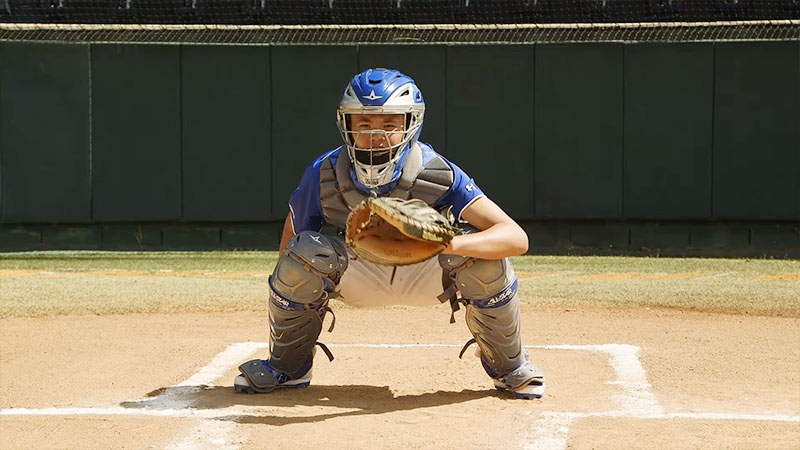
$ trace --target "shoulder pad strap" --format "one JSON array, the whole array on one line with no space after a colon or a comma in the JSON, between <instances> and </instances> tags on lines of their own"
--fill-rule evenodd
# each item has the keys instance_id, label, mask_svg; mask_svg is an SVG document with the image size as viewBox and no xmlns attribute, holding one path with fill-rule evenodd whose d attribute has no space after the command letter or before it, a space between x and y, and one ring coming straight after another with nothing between
<instances>
[{"instance_id":1,"label":"shoulder pad strap","mask_svg":"<svg viewBox=\"0 0 800 450\"><path fill-rule=\"evenodd\" d=\"M336 167L332 164L330 157L324 160L320 166L320 201L325 222L340 228L344 228L350 210L340 194L340 187L337 175L338 161ZM346 155L340 155L339 160L346 158ZM350 180L348 175L346 180Z\"/></svg>"},{"instance_id":2,"label":"shoulder pad strap","mask_svg":"<svg viewBox=\"0 0 800 450\"><path fill-rule=\"evenodd\" d=\"M324 160L320 166L320 197L322 201L337 194L337 184L334 169L329 157Z\"/></svg>"},{"instance_id":3,"label":"shoulder pad strap","mask_svg":"<svg viewBox=\"0 0 800 450\"><path fill-rule=\"evenodd\" d=\"M340 153L336 163L335 172L336 178L340 188L340 194L349 210L355 209L367 196L359 191L358 191L350 175L351 162L344 148Z\"/></svg>"},{"instance_id":4,"label":"shoulder pad strap","mask_svg":"<svg viewBox=\"0 0 800 450\"><path fill-rule=\"evenodd\" d=\"M421 199L432 206L443 195L451 188L454 181L454 174L451 168L441 157L437 155L427 165L418 176L411 190L413 197Z\"/></svg>"},{"instance_id":5,"label":"shoulder pad strap","mask_svg":"<svg viewBox=\"0 0 800 450\"><path fill-rule=\"evenodd\" d=\"M397 184L395 188L391 192L388 196L406 199L410 199L412 187L423 169L422 160L422 152L418 144L417 143L409 149L409 155Z\"/></svg>"},{"instance_id":6,"label":"shoulder pad strap","mask_svg":"<svg viewBox=\"0 0 800 450\"><path fill-rule=\"evenodd\" d=\"M350 163L348 155L345 148L342 148L338 156L335 168L335 175L340 187L344 190L355 189L355 185L350 178Z\"/></svg>"}]
</instances>

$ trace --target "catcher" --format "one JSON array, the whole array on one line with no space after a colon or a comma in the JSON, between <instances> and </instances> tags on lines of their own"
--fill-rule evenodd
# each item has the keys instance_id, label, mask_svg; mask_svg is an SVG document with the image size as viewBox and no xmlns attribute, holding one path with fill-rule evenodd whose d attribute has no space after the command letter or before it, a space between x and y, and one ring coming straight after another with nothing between
<instances>
[{"instance_id":1,"label":"catcher","mask_svg":"<svg viewBox=\"0 0 800 450\"><path fill-rule=\"evenodd\" d=\"M261 393L280 388L298 388L310 385L314 353L317 345L332 359L329 350L318 341L331 297L355 306L399 304L424 305L449 301L454 312L464 303L467 326L473 337L460 352L477 342L480 361L497 388L521 398L541 398L545 387L543 373L529 362L521 339L517 278L507 257L526 252L529 240L522 228L480 190L467 174L418 139L422 129L425 107L421 92L411 78L395 70L370 69L356 75L346 87L336 116L344 145L319 157L305 172L290 200L280 246L281 254L269 282L270 357L266 360L252 360L241 365L233 387L239 392Z\"/></svg>"}]
</instances>

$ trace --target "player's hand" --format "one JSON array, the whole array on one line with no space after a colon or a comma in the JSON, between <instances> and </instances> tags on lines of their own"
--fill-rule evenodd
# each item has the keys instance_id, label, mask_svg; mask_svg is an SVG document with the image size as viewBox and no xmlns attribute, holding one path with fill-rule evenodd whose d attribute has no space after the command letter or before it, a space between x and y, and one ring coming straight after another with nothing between
<instances>
[{"instance_id":1,"label":"player's hand","mask_svg":"<svg viewBox=\"0 0 800 450\"><path fill-rule=\"evenodd\" d=\"M460 240L461 236L457 236L459 235L453 237L453 238L448 244L442 252L444 254L458 254L454 245L455 244Z\"/></svg>"}]
</instances>

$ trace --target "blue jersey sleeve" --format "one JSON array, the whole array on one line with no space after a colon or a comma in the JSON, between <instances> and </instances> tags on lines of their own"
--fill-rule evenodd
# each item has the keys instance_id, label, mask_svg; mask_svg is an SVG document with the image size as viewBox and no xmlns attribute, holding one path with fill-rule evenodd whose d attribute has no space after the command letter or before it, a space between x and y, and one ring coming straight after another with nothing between
<instances>
[{"instance_id":1,"label":"blue jersey sleeve","mask_svg":"<svg viewBox=\"0 0 800 450\"><path fill-rule=\"evenodd\" d=\"M299 185L290 198L289 205L292 218L293 231L296 234L303 231L319 231L322 229L324 218L320 201L320 191L319 166L328 154L327 152L306 169Z\"/></svg>"},{"instance_id":2,"label":"blue jersey sleeve","mask_svg":"<svg viewBox=\"0 0 800 450\"><path fill-rule=\"evenodd\" d=\"M479 188L472 178L471 178L460 168L452 162L446 161L454 171L454 181L450 190L443 195L437 203L436 207L442 207L452 205L452 212L459 222L463 222L461 215L464 209L465 209L476 200L481 197L485 196L484 192Z\"/></svg>"}]
</instances>

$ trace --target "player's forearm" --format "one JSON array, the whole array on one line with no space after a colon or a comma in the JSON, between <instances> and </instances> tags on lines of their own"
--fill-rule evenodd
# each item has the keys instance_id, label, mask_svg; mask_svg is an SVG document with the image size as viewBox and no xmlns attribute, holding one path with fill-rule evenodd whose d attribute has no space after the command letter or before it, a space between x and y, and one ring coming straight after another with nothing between
<instances>
[{"instance_id":1,"label":"player's forearm","mask_svg":"<svg viewBox=\"0 0 800 450\"><path fill-rule=\"evenodd\" d=\"M500 259L506 257L519 255L525 253L528 248L528 236L516 223L505 222L496 224L480 232L456 236L444 252L483 259Z\"/></svg>"},{"instance_id":2,"label":"player's forearm","mask_svg":"<svg viewBox=\"0 0 800 450\"><path fill-rule=\"evenodd\" d=\"M279 248L279 252L282 252L285 247L290 239L292 238L294 234L292 222L291 213L290 213L285 220L284 225L282 232L280 244Z\"/></svg>"}]
</instances>

